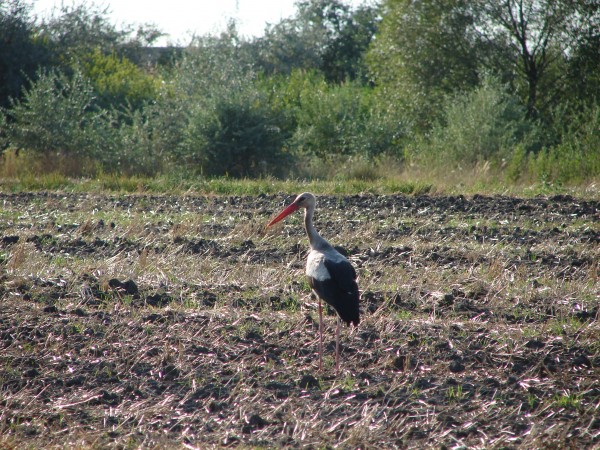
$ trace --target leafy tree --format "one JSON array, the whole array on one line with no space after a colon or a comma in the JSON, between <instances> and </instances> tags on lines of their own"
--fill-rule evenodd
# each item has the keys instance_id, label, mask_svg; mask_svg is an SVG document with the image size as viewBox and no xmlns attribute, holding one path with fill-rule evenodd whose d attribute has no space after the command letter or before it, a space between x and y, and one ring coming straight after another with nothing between
<instances>
[{"instance_id":1,"label":"leafy tree","mask_svg":"<svg viewBox=\"0 0 600 450\"><path fill-rule=\"evenodd\" d=\"M255 176L269 173L279 175L285 171L287 155L283 149L286 136L283 116L269 104L269 97L262 87L248 59L247 48L237 34L236 26L232 22L226 30L218 36L207 36L197 39L174 69L170 85L158 103L168 107L158 114L163 115L170 109L172 116L166 117L166 122L174 125L165 130L165 135L173 137L172 142L179 141L174 148L173 157L180 164L190 165L197 171L209 175L227 175L236 177ZM177 133L178 126L182 127L181 133Z\"/></svg>"},{"instance_id":2,"label":"leafy tree","mask_svg":"<svg viewBox=\"0 0 600 450\"><path fill-rule=\"evenodd\" d=\"M62 6L38 26L31 16L31 6L22 0L0 0L0 108L10 105L9 97L17 98L21 95L22 89L30 80L34 81L39 68L58 68L65 73L77 69L82 61L89 64L90 59L99 58L98 52L108 58L128 56L138 61L141 48L150 45L162 34L152 26L142 26L135 30L130 26L118 31L110 21L107 9L84 3L74 6Z\"/></svg>"},{"instance_id":3,"label":"leafy tree","mask_svg":"<svg viewBox=\"0 0 600 450\"><path fill-rule=\"evenodd\" d=\"M561 0L504 0L492 2L482 0L475 3L481 17L481 23L478 29L482 36L496 52L488 63L491 68L498 70L509 67L515 75L516 87L523 91L529 117L536 116L540 110L545 111L558 99L564 98L566 83L566 62L574 55L589 55L588 51L598 47L600 15L600 2ZM598 53L591 60L598 60Z\"/></svg>"},{"instance_id":4,"label":"leafy tree","mask_svg":"<svg viewBox=\"0 0 600 450\"><path fill-rule=\"evenodd\" d=\"M416 119L417 130L427 130L439 115L445 94L471 89L481 82L481 74L491 73L518 93L526 107L529 118L538 117L547 120L551 117L550 110L577 92L581 98L598 92L597 64L600 45L600 2L561 0L503 0L491 2L484 0L425 0L416 2L407 0L386 0L383 6L383 19L379 33L368 54L369 66L378 85L382 91L382 102L389 98ZM577 79L580 73L586 77Z\"/></svg>"},{"instance_id":5,"label":"leafy tree","mask_svg":"<svg viewBox=\"0 0 600 450\"><path fill-rule=\"evenodd\" d=\"M230 22L225 30L217 36L209 35L197 37L186 50L183 56L174 69L173 74L177 87L184 95L196 97L208 97L214 87L222 87L227 86L234 87L242 85L254 79L256 74L254 69L252 52L244 39L239 36L235 22Z\"/></svg>"},{"instance_id":6,"label":"leafy tree","mask_svg":"<svg viewBox=\"0 0 600 450\"><path fill-rule=\"evenodd\" d=\"M48 51L41 39L36 38L36 29L34 21L31 15L30 6L22 0L0 0L0 107L7 107L10 103L10 98L18 98L21 93L22 89L35 74L37 67L48 59Z\"/></svg>"},{"instance_id":7,"label":"leafy tree","mask_svg":"<svg viewBox=\"0 0 600 450\"><path fill-rule=\"evenodd\" d=\"M414 122L418 129L427 129L436 119L445 96L450 93L471 88L478 84L480 61L484 55L482 46L475 31L476 17L469 0L427 0L415 2L407 0L386 0L382 6L383 18L377 38L371 47L367 58L372 75L378 87L382 91L380 100L393 102L410 116L414 117Z\"/></svg>"},{"instance_id":8,"label":"leafy tree","mask_svg":"<svg viewBox=\"0 0 600 450\"><path fill-rule=\"evenodd\" d=\"M57 59L56 64L61 64L65 66L69 66L78 61L89 52L95 49L99 49L104 53L110 53L126 40L128 32L117 30L110 21L107 7L101 8L93 4L89 5L83 3L76 5L69 6L63 4L58 11L54 11L51 17L43 21L40 27L43 38L47 40L54 50Z\"/></svg>"},{"instance_id":9,"label":"leafy tree","mask_svg":"<svg viewBox=\"0 0 600 450\"><path fill-rule=\"evenodd\" d=\"M353 9L339 0L308 0L297 2L298 11L296 15L267 28L264 37L253 42L257 55L258 67L268 73L290 74L294 69L302 69L306 70L317 69L323 72L328 81L338 82L354 79L365 74L364 55L376 31L378 22L377 10L373 7L363 6Z\"/></svg>"},{"instance_id":10,"label":"leafy tree","mask_svg":"<svg viewBox=\"0 0 600 450\"><path fill-rule=\"evenodd\" d=\"M260 79L261 90L270 94L268 101L274 111L283 119L282 132L291 136L287 142L287 146L299 160L306 161L306 157L311 160L333 159L359 155L368 159L380 154L392 152L406 136L406 125L396 111L388 109L378 103L373 90L364 86L357 80L336 84L328 83L323 74L316 70L306 71L296 69L288 77L278 76Z\"/></svg>"},{"instance_id":11,"label":"leafy tree","mask_svg":"<svg viewBox=\"0 0 600 450\"><path fill-rule=\"evenodd\" d=\"M600 104L600 14L589 14L589 26L579 31L578 35L578 42L569 59L566 74L566 86L564 90L572 98L576 99L578 104ZM589 13L593 13L593 8L597 7L595 2L588 2ZM595 25L591 26L595 21Z\"/></svg>"},{"instance_id":12,"label":"leafy tree","mask_svg":"<svg viewBox=\"0 0 600 450\"><path fill-rule=\"evenodd\" d=\"M361 77L366 81L367 73L365 58L366 52L378 28L379 21L377 9L373 7L361 6L354 10L344 9L341 3L337 15L330 13L331 21L335 27L329 38L329 42L322 55L322 62L320 68L328 80L339 83L345 80L354 80Z\"/></svg>"},{"instance_id":13,"label":"leafy tree","mask_svg":"<svg viewBox=\"0 0 600 450\"><path fill-rule=\"evenodd\" d=\"M131 60L135 58L141 48L150 45L163 34L151 25L139 26L136 31L132 26L126 26L121 29L117 29L110 20L108 7L101 7L94 4L80 3L82 4L68 6L64 4L40 25L40 35L51 46L55 58L54 65L63 68L75 66L91 52L97 50L106 55L115 54L119 56L128 56Z\"/></svg>"},{"instance_id":14,"label":"leafy tree","mask_svg":"<svg viewBox=\"0 0 600 450\"><path fill-rule=\"evenodd\" d=\"M318 76L307 76L298 94L296 112L296 126L294 134L290 141L291 148L301 155L317 156L324 160L341 155L363 155L369 157L391 150L394 141L403 131L399 124L391 125L380 113L373 101L372 91L362 85L357 81L331 85L327 83L322 75Z\"/></svg>"}]
</instances>

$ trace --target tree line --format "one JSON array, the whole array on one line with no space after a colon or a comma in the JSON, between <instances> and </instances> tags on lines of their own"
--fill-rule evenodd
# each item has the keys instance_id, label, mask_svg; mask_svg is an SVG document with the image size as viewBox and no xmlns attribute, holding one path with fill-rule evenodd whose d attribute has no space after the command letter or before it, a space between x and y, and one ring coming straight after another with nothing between
<instances>
[{"instance_id":1,"label":"tree line","mask_svg":"<svg viewBox=\"0 0 600 450\"><path fill-rule=\"evenodd\" d=\"M451 171L485 165L513 182L522 178L577 183L600 175L600 4L589 0L420 0L386 0L353 8L341 0L298 0L295 15L268 26L261 37L243 37L233 21L220 34L195 37L187 47L158 50L152 46L162 33L153 26L114 28L105 9L87 4L65 6L41 23L33 17L30 4L22 0L0 0L0 142L4 152L16 152L48 168L59 162L76 176L103 172L151 175L170 173L189 175L251 177L268 175L280 177L312 177L326 175L322 167L345 167L351 161L386 162Z\"/></svg>"}]
</instances>

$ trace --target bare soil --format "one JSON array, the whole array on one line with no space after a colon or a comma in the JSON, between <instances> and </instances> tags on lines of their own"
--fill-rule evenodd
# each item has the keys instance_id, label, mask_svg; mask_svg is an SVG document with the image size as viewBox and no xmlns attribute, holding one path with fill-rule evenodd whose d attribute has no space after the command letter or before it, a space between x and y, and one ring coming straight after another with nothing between
<instances>
[{"instance_id":1,"label":"bare soil","mask_svg":"<svg viewBox=\"0 0 600 450\"><path fill-rule=\"evenodd\" d=\"M317 305L302 275L307 244L298 214L267 233L262 227L293 196L221 197L77 194L65 193L0 193L0 448L100 448L227 447L260 448L600 448L600 333L599 316L600 202L563 196L529 198L441 196L319 196L316 226L323 235L346 252L359 271L362 321L358 329L342 331L342 371L336 375L333 361L335 316L326 316L325 370L317 371Z\"/></svg>"}]
</instances>

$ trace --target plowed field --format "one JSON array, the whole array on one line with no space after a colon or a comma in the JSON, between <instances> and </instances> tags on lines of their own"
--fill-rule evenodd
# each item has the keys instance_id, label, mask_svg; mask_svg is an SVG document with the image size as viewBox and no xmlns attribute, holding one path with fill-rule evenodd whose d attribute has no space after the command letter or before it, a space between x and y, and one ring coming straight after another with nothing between
<instances>
[{"instance_id":1,"label":"plowed field","mask_svg":"<svg viewBox=\"0 0 600 450\"><path fill-rule=\"evenodd\" d=\"M98 448L231 447L254 448L600 448L600 279L600 202L564 196L524 198L473 196L319 196L315 225L322 235L345 250L359 273L362 321L357 329L342 329L342 373L334 371L335 315L326 315L324 371L318 372L317 305L302 274L307 245L299 213L265 233L264 224L297 194L252 197L116 195L57 193L0 194L0 448Z\"/></svg>"}]
</instances>

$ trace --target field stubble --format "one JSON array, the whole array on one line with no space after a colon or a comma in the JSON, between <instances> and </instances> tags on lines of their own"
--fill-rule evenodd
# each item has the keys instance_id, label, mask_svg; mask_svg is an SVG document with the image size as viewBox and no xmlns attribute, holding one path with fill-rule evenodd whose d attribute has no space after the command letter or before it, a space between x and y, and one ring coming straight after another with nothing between
<instances>
[{"instance_id":1,"label":"field stubble","mask_svg":"<svg viewBox=\"0 0 600 450\"><path fill-rule=\"evenodd\" d=\"M362 294L360 327L342 332L342 372L336 376L333 369L334 316L327 316L325 372L317 373L317 308L302 274L307 246L299 214L265 235L264 224L292 196L216 197L39 193L1 194L0 251L2 274L0 313L0 446L79 447L214 447L473 448L591 448L600 446L599 206L599 202L564 196L524 199L496 196L320 196L315 225L332 243L342 246L357 267Z\"/></svg>"}]
</instances>

